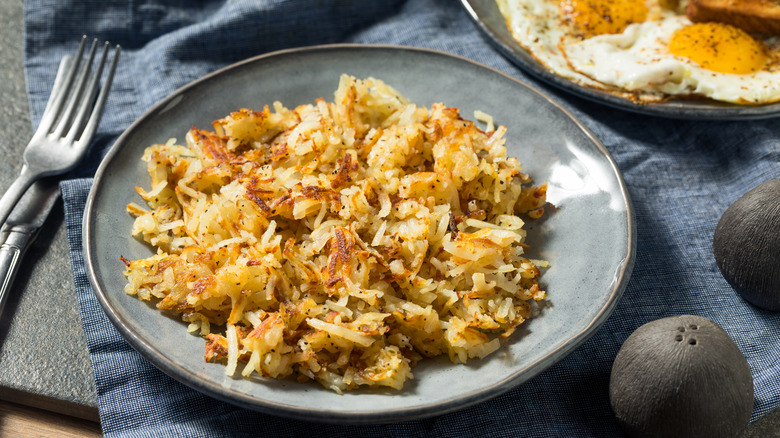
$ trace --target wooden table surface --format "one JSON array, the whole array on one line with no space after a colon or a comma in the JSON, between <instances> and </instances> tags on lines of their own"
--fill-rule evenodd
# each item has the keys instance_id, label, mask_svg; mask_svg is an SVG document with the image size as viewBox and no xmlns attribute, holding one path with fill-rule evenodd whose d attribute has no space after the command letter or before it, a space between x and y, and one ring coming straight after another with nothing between
<instances>
[{"instance_id":1,"label":"wooden table surface","mask_svg":"<svg viewBox=\"0 0 780 438\"><path fill-rule=\"evenodd\" d=\"M74 438L90 438L102 436L101 428L98 423L73 417L8 402L0 401L0 437L36 438L45 437Z\"/></svg>"}]
</instances>

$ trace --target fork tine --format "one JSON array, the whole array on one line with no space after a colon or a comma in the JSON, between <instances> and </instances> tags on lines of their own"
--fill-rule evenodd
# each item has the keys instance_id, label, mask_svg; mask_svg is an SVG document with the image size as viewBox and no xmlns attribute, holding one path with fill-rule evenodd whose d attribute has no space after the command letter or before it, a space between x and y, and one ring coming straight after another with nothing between
<instances>
[{"instance_id":1,"label":"fork tine","mask_svg":"<svg viewBox=\"0 0 780 438\"><path fill-rule=\"evenodd\" d=\"M75 55L65 55L62 59L55 77L55 81L51 92L42 116L42 120L46 119L54 110L57 99L63 92L66 83L71 74L75 69L73 68L75 60Z\"/></svg>"},{"instance_id":2,"label":"fork tine","mask_svg":"<svg viewBox=\"0 0 780 438\"><path fill-rule=\"evenodd\" d=\"M77 52L69 66L69 70L59 86L55 83L38 127L34 135L37 137L48 134L55 122L66 100L70 88L74 80L83 56L86 44L87 37L84 35L79 45Z\"/></svg>"},{"instance_id":3,"label":"fork tine","mask_svg":"<svg viewBox=\"0 0 780 438\"><path fill-rule=\"evenodd\" d=\"M95 104L92 108L92 113L83 131L81 136L76 145L80 147L86 147L91 140L102 116L104 107L112 84L118 61L121 51L121 47L117 45L114 51L114 56L110 65L102 88ZM104 53L108 49L108 45L105 46Z\"/></svg>"},{"instance_id":4,"label":"fork tine","mask_svg":"<svg viewBox=\"0 0 780 438\"><path fill-rule=\"evenodd\" d=\"M52 133L56 137L60 137L70 125L75 113L75 108L82 100L86 84L90 76L91 67L96 53L98 40L94 38L86 62L80 66L74 93L69 93L67 100L67 107L61 114L58 123Z\"/></svg>"},{"instance_id":5,"label":"fork tine","mask_svg":"<svg viewBox=\"0 0 780 438\"><path fill-rule=\"evenodd\" d=\"M88 85L85 90L85 94L81 97L78 112L65 138L65 141L72 142L77 134L81 133L86 117L95 102L95 97L100 84L100 80L107 58L109 43L105 42L102 51L101 57L96 68L91 74Z\"/></svg>"}]
</instances>

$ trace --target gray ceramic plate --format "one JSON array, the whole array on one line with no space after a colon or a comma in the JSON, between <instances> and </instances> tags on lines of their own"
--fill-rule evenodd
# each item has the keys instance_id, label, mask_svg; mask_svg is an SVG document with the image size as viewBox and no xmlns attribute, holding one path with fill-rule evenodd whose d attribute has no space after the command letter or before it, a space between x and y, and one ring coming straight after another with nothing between
<instances>
[{"instance_id":1,"label":"gray ceramic plate","mask_svg":"<svg viewBox=\"0 0 780 438\"><path fill-rule=\"evenodd\" d=\"M635 236L633 213L622 178L606 149L572 115L535 89L497 71L465 59L434 51L402 47L339 45L284 51L249 59L202 78L173 93L137 121L119 139L100 165L85 211L83 238L86 264L93 289L108 317L132 346L164 372L198 390L234 404L276 414L313 420L349 422L382 422L441 414L483 401L519 385L565 357L592 335L613 310L627 283L634 261ZM136 259L154 254L151 248L129 236L133 220L124 210L129 201L141 202L133 190L135 186L149 187L149 178L139 157L147 146L174 137L182 139L191 126L211 129L210 122L242 107L259 108L278 99L290 108L323 97L331 101L341 73L383 79L418 104L427 106L440 101L459 108L470 119L475 109L483 110L508 127L508 152L522 161L524 169L538 181L549 181L549 198L558 208L529 228L529 242L536 250L530 255L550 260L552 266L542 277L553 306L509 338L495 355L465 365L453 365L445 358L424 361L414 369L415 378L401 391L359 391L338 395L314 383L226 377L223 365L203 362L204 340L187 333L185 324L124 293L123 265L119 256Z\"/></svg>"},{"instance_id":2,"label":"gray ceramic plate","mask_svg":"<svg viewBox=\"0 0 780 438\"><path fill-rule=\"evenodd\" d=\"M531 56L529 52L515 41L506 25L505 20L498 8L495 0L460 0L476 24L486 35L496 48L511 61L527 72L552 85L587 99L621 109L644 114L683 119L722 120L742 120L768 118L780 115L780 103L776 103L758 106L741 106L709 100L694 101L681 99L651 104L639 104L604 91L581 85L551 72Z\"/></svg>"}]
</instances>

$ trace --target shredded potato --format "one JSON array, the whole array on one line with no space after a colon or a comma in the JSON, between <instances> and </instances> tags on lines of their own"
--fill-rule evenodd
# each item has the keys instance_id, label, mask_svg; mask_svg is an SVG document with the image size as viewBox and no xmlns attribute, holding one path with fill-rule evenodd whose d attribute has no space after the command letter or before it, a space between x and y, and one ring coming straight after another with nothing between
<instances>
[{"instance_id":1,"label":"shredded potato","mask_svg":"<svg viewBox=\"0 0 780 438\"><path fill-rule=\"evenodd\" d=\"M337 392L364 386L401 389L419 359L445 354L455 363L484 357L500 348L499 337L507 337L532 314L533 303L547 298L538 285L540 263L524 258L524 223L519 214L537 218L544 210L546 185L535 186L514 158L507 158L502 125L493 130L492 118L480 112L480 117L489 121L491 130L486 132L461 117L457 109L434 103L430 109L416 106L380 80L342 75L333 103L323 99L289 110L278 102L260 111L241 109L213 123L214 131L190 129L183 147L174 140L148 147L143 156L151 178L151 190L135 189L147 205L128 204L127 212L136 217L132 233L158 250L147 259L125 261L126 293L155 302L158 309L179 313L191 333L205 337L205 360L226 363L226 373L316 381Z\"/></svg>"}]
</instances>

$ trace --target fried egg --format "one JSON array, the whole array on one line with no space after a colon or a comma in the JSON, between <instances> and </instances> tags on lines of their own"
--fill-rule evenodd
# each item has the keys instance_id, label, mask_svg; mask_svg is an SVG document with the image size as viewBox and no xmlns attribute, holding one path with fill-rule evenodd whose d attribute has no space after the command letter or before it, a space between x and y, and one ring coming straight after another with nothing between
<instances>
[{"instance_id":1,"label":"fried egg","mask_svg":"<svg viewBox=\"0 0 780 438\"><path fill-rule=\"evenodd\" d=\"M716 100L740 104L762 104L780 100L780 38L759 38L730 25L718 23L692 23L684 14L684 5L672 5L653 0L496 0L515 39L537 60L554 73L583 85L604 90L641 102L661 101L673 96L684 97L701 96Z\"/></svg>"}]
</instances>

